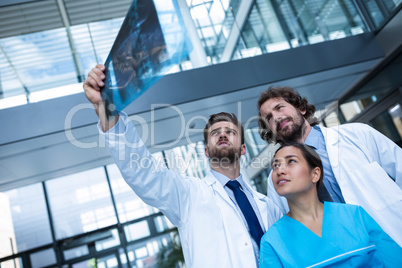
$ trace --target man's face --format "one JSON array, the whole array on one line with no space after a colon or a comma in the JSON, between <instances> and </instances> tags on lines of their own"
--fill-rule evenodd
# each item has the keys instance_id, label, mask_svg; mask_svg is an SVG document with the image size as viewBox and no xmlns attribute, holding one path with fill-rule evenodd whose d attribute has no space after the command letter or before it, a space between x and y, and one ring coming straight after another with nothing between
<instances>
[{"instance_id":1,"label":"man's face","mask_svg":"<svg viewBox=\"0 0 402 268\"><path fill-rule=\"evenodd\" d=\"M241 135L237 126L232 123L224 121L222 121L214 124L209 128L208 133L208 142L205 151L206 156L210 158L213 161L225 161L228 163L233 163L240 158L240 156L245 154L246 150L245 145L241 143Z\"/></svg>"},{"instance_id":2,"label":"man's face","mask_svg":"<svg viewBox=\"0 0 402 268\"><path fill-rule=\"evenodd\" d=\"M292 105L281 98L272 98L263 103L260 109L260 112L262 116L266 121L276 140L280 142L295 142L300 140L303 136L303 131L305 124L305 120L303 116L305 113L305 111L301 111L297 109Z\"/></svg>"}]
</instances>

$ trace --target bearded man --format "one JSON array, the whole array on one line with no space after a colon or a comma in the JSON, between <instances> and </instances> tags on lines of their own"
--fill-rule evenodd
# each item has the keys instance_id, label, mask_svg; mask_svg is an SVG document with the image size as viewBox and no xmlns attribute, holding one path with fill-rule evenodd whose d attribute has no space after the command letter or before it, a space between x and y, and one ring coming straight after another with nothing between
<instances>
[{"instance_id":1,"label":"bearded man","mask_svg":"<svg viewBox=\"0 0 402 268\"><path fill-rule=\"evenodd\" d=\"M315 106L311 104L294 89L289 87L271 87L262 93L258 102L259 116L259 131L261 138L269 143L282 143L293 142L304 143L314 148L322 160L324 172L323 182L319 190L319 197L321 201L330 201L358 205L364 208L376 221L389 236L402 246L402 157L402 149L392 141L366 124L356 123L345 124L332 128L320 127L316 118L314 118ZM267 194L281 209L285 215L289 210L286 199L278 195L275 191L271 177L272 171L268 179L268 187Z\"/></svg>"},{"instance_id":2,"label":"bearded man","mask_svg":"<svg viewBox=\"0 0 402 268\"><path fill-rule=\"evenodd\" d=\"M243 127L234 114L222 113L212 115L204 128L205 150L206 156L210 158L211 170L204 179L189 177L184 177L168 169L156 164L151 155L140 139L133 125L123 112L109 121L106 118L104 106L99 91L103 84L105 66L98 65L92 69L84 83L84 88L87 98L94 106L100 121L98 125L100 135L105 136L109 150L123 177L128 184L144 202L159 209L178 229L185 259L186 267L229 267L233 268L258 267L259 253L259 243L262 235L268 228L282 216L277 206L265 196L255 191L244 181L240 172L240 157L245 154L244 133ZM131 155L147 160L152 165L143 166L130 163Z\"/></svg>"}]
</instances>

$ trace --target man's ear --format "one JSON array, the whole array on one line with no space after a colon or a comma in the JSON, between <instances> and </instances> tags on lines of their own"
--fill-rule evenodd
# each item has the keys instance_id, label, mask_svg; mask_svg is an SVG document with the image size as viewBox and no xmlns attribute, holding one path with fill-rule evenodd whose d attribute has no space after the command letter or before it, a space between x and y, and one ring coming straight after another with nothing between
<instances>
[{"instance_id":1,"label":"man's ear","mask_svg":"<svg viewBox=\"0 0 402 268\"><path fill-rule=\"evenodd\" d=\"M205 156L209 158L209 154L208 149L209 148L205 147Z\"/></svg>"},{"instance_id":2,"label":"man's ear","mask_svg":"<svg viewBox=\"0 0 402 268\"><path fill-rule=\"evenodd\" d=\"M245 155L246 153L246 148L245 144L242 144L241 147L241 155Z\"/></svg>"},{"instance_id":3,"label":"man's ear","mask_svg":"<svg viewBox=\"0 0 402 268\"><path fill-rule=\"evenodd\" d=\"M306 114L306 110L299 110L302 115L305 115Z\"/></svg>"}]
</instances>

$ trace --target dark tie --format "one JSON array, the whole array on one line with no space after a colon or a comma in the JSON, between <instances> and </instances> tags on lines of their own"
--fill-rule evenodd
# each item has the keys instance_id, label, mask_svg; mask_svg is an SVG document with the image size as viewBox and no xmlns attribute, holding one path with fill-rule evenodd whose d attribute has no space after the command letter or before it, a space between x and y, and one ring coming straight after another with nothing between
<instances>
[{"instance_id":1,"label":"dark tie","mask_svg":"<svg viewBox=\"0 0 402 268\"><path fill-rule=\"evenodd\" d=\"M263 234L263 231L256 215L249 201L244 192L240 190L240 186L239 182L235 180L231 180L225 185L227 186L233 191L235 198L246 220L250 230L251 234L259 247L260 245L260 241Z\"/></svg>"}]
</instances>

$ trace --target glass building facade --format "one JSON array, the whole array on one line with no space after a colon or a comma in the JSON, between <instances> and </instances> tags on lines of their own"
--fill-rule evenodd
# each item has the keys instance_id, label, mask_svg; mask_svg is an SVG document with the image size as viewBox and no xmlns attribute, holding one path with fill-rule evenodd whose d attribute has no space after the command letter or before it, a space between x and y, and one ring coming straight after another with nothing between
<instances>
[{"instance_id":1,"label":"glass building facade","mask_svg":"<svg viewBox=\"0 0 402 268\"><path fill-rule=\"evenodd\" d=\"M3 201L3 209L9 213L2 213L2 227L4 222L11 227L1 233L3 244L0 251L1 267L53 267L61 263L73 267L94 267L91 263L96 262L98 267L156 267L156 255L162 247L167 246L174 238L175 228L158 210L143 203L127 185L124 181L115 165L110 165L26 186L1 193ZM18 257L3 261L5 257L13 254Z\"/></svg>"},{"instance_id":2,"label":"glass building facade","mask_svg":"<svg viewBox=\"0 0 402 268\"><path fill-rule=\"evenodd\" d=\"M109 165L25 186L0 193L0 268L41 267L158 267L158 256L177 241L177 230L160 211L147 205L127 186L115 165ZM401 0L232 0L177 0L187 6L188 16L183 15L190 35L195 36L205 58L201 63L189 57L170 71L177 72L203 66L280 51L379 30L390 17L401 8ZM36 9L14 5L0 9L0 28L6 29L12 22L6 14L18 11L26 13L27 20L35 17L38 24L41 19L40 14L59 14L60 10L52 6L56 2L63 2L70 22L67 27L60 21L51 25L35 25L39 30L29 34L13 35L5 31L0 36L0 109L81 92L83 79L94 65L104 62L122 23L125 14L113 18L100 14L95 22L83 19L90 1L62 1L45 0L33 3L41 12L35 13ZM395 56L383 70L379 70L375 78L365 81L360 90L340 101L339 109L323 113L321 124L328 126L355 121L368 109L378 104L383 105L388 95L395 93L401 84L400 75L392 75L392 79L387 79L387 75L398 73L401 69L401 56ZM204 142L198 142L154 153L154 157L171 169L186 176L204 177L210 166L204 155ZM383 110L368 122L400 145L402 137L401 102L387 105ZM266 149L265 143L260 139L256 128L246 130L247 153L242 164L243 170ZM247 178L255 189L263 193L269 168ZM380 92L373 92L369 86L385 79L391 82ZM119 0L116 9L127 10L131 1ZM110 4L103 9L113 9Z\"/></svg>"},{"instance_id":3,"label":"glass building facade","mask_svg":"<svg viewBox=\"0 0 402 268\"><path fill-rule=\"evenodd\" d=\"M127 0L119 0L116 4L121 17L105 19L107 11L102 16L95 12L93 17L97 21L92 21L85 16L85 12L90 12L91 1L87 0L78 2L69 0L62 1L64 5L55 6L55 2L60 1L46 0L32 3L31 7L27 5L14 5L0 8L0 27L10 30L0 34L0 109L67 95L82 92L82 83L86 75L95 64L105 62L106 58L123 21L125 13L131 2ZM177 0L188 6L190 16L183 16L185 24L195 27L187 27L188 34L199 37L191 41L200 43L206 58L204 65L234 60L346 37L378 29L400 6L401 0L379 0L371 1L333 0L329 1L313 0L256 0L232 0ZM47 30L13 36L12 24L21 21L13 21L8 17L15 12L21 12L30 27ZM170 71L174 72L190 69L197 66L190 57ZM67 20L67 27L63 27L62 19ZM59 15L60 9L66 13L65 17ZM45 19L52 22L45 26ZM102 5L100 12L108 7ZM15 31L24 32L21 28ZM112 8L109 14L114 14Z\"/></svg>"}]
</instances>

